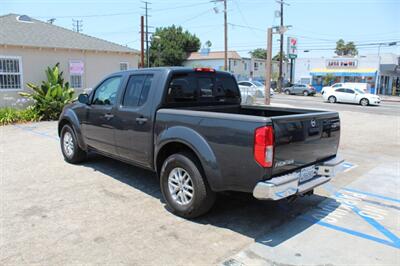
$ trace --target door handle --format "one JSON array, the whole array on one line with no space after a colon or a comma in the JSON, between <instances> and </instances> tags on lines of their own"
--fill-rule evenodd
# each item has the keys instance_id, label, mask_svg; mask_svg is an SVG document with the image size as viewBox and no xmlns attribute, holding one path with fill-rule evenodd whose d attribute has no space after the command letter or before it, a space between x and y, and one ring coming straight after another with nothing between
<instances>
[{"instance_id":1,"label":"door handle","mask_svg":"<svg viewBox=\"0 0 400 266\"><path fill-rule=\"evenodd\" d=\"M136 118L136 122L139 124L143 124L147 122L148 120L149 119L142 117L138 117L140 118Z\"/></svg>"},{"instance_id":2,"label":"door handle","mask_svg":"<svg viewBox=\"0 0 400 266\"><path fill-rule=\"evenodd\" d=\"M105 114L104 117L108 120L112 119L114 116L113 114L107 113L109 114Z\"/></svg>"}]
</instances>

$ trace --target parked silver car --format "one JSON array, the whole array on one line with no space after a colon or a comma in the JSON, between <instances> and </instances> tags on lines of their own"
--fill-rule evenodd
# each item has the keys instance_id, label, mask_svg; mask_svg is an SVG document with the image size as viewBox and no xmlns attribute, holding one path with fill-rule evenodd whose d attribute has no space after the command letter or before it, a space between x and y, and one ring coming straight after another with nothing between
<instances>
[{"instance_id":1,"label":"parked silver car","mask_svg":"<svg viewBox=\"0 0 400 266\"><path fill-rule=\"evenodd\" d=\"M316 92L315 88L310 85L300 84L293 84L292 86L284 88L283 92L288 95L293 94L308 96L312 96L316 94Z\"/></svg>"}]
</instances>

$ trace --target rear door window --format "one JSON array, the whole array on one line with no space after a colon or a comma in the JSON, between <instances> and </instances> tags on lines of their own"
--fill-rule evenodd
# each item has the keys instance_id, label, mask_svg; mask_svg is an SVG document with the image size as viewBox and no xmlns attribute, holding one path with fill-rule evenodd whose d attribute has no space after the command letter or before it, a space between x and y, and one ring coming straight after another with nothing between
<instances>
[{"instance_id":1,"label":"rear door window","mask_svg":"<svg viewBox=\"0 0 400 266\"><path fill-rule=\"evenodd\" d=\"M345 89L344 88L340 88L335 90L337 92L345 92Z\"/></svg>"},{"instance_id":2,"label":"rear door window","mask_svg":"<svg viewBox=\"0 0 400 266\"><path fill-rule=\"evenodd\" d=\"M151 85L152 79L152 75L132 75L129 79L124 95L122 105L126 107L135 107L143 105L146 102Z\"/></svg>"}]
</instances>

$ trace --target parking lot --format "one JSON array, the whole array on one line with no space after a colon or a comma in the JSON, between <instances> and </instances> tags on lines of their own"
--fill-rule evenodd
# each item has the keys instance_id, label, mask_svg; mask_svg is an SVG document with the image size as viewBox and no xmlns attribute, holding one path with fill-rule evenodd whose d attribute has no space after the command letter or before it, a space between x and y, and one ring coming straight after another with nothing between
<instances>
[{"instance_id":1,"label":"parking lot","mask_svg":"<svg viewBox=\"0 0 400 266\"><path fill-rule=\"evenodd\" d=\"M59 148L56 122L44 122L0 127L1 179L1 201L0 264L8 265L29 264L47 265L99 263L103 264L158 265L306 265L399 265L400 258L400 103L389 102L377 107L364 107L353 105L323 103L320 97L311 97L276 95L272 102L277 104L339 111L342 123L340 155L348 161L348 171L338 176L330 183L316 190L316 195L300 198L293 202L264 202L255 200L251 195L236 193L225 193L218 195L217 204L207 216L193 220L185 220L169 213L162 200L157 177L151 172L94 154L83 165L70 165L64 162Z\"/></svg>"}]
</instances>

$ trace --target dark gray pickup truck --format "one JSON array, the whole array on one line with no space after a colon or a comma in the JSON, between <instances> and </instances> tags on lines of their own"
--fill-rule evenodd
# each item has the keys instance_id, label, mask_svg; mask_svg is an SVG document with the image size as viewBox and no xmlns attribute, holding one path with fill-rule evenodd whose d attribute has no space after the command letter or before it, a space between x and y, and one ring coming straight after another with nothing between
<instances>
[{"instance_id":1,"label":"dark gray pickup truck","mask_svg":"<svg viewBox=\"0 0 400 266\"><path fill-rule=\"evenodd\" d=\"M334 112L264 106L241 106L241 96L235 78L229 73L203 68L193 69L173 67L134 70L116 73L105 78L89 95L81 94L78 101L65 107L60 117L58 128L62 152L66 161L72 163L81 163L89 150L154 171L159 175L162 193L167 204L174 213L183 217L192 218L206 213L214 204L216 191L239 191L252 193L257 199L274 200L311 193L315 187L327 182L340 170L343 161L336 156L340 135L340 122L338 113Z\"/></svg>"}]
</instances>

